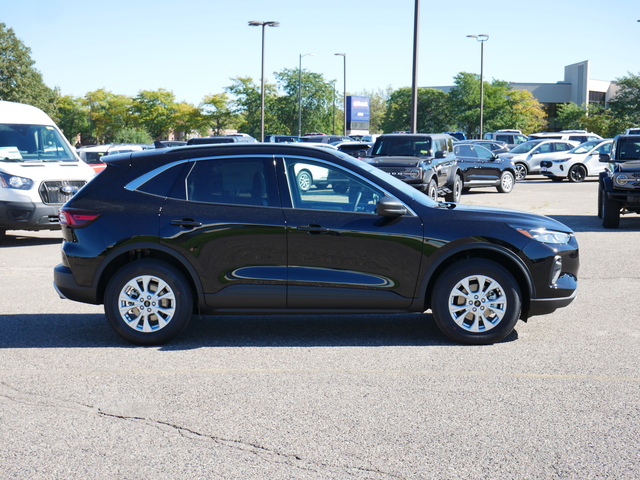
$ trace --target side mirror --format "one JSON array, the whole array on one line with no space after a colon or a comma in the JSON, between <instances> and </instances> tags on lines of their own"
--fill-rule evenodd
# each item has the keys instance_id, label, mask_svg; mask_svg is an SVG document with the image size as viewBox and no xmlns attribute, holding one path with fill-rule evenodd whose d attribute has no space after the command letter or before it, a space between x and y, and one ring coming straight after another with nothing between
<instances>
[{"instance_id":1,"label":"side mirror","mask_svg":"<svg viewBox=\"0 0 640 480\"><path fill-rule=\"evenodd\" d=\"M377 214L384 217L399 217L404 215L407 213L407 209L402 202L393 197L385 196L380 199L377 204L376 209Z\"/></svg>"},{"instance_id":2,"label":"side mirror","mask_svg":"<svg viewBox=\"0 0 640 480\"><path fill-rule=\"evenodd\" d=\"M490 161L495 161L499 159L499 156L497 154L493 154L491 158L490 157Z\"/></svg>"},{"instance_id":3,"label":"side mirror","mask_svg":"<svg viewBox=\"0 0 640 480\"><path fill-rule=\"evenodd\" d=\"M435 158L439 159L447 157L446 156L446 152L444 151L436 151L435 154Z\"/></svg>"},{"instance_id":4,"label":"side mirror","mask_svg":"<svg viewBox=\"0 0 640 480\"><path fill-rule=\"evenodd\" d=\"M610 154L600 153L599 156L599 162L604 163L610 163L611 159L611 155Z\"/></svg>"}]
</instances>

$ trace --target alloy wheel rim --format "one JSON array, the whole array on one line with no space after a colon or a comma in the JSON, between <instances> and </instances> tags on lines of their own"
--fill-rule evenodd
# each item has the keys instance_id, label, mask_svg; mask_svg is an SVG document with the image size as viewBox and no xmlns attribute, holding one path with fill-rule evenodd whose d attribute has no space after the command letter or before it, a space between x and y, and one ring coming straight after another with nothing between
<instances>
[{"instance_id":1,"label":"alloy wheel rim","mask_svg":"<svg viewBox=\"0 0 640 480\"><path fill-rule=\"evenodd\" d=\"M171 322L176 312L176 295L166 282L156 276L144 275L131 279L122 287L118 299L118 310L121 318L128 327L136 331L147 333L155 332L164 328Z\"/></svg>"},{"instance_id":2,"label":"alloy wheel rim","mask_svg":"<svg viewBox=\"0 0 640 480\"><path fill-rule=\"evenodd\" d=\"M457 325L468 332L481 333L491 330L499 324L506 314L508 303L504 290L498 282L489 276L481 275L471 275L459 280L449 294L448 306L451 317Z\"/></svg>"}]
</instances>

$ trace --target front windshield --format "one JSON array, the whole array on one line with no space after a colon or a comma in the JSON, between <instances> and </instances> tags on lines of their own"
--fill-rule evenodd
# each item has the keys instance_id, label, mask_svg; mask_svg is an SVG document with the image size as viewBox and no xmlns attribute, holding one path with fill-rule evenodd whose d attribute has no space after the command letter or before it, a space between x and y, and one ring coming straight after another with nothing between
<instances>
[{"instance_id":1,"label":"front windshield","mask_svg":"<svg viewBox=\"0 0 640 480\"><path fill-rule=\"evenodd\" d=\"M46 125L0 124L0 161L27 162L37 161L42 162L77 162L77 159L56 128Z\"/></svg>"},{"instance_id":2,"label":"front windshield","mask_svg":"<svg viewBox=\"0 0 640 480\"><path fill-rule=\"evenodd\" d=\"M527 153L537 146L540 142L541 141L528 141L519 145L518 145L511 150L510 153L518 154L519 153Z\"/></svg>"},{"instance_id":3,"label":"front windshield","mask_svg":"<svg viewBox=\"0 0 640 480\"><path fill-rule=\"evenodd\" d=\"M428 137L416 137L392 136L394 137L379 138L373 153L374 156L431 156L431 139Z\"/></svg>"},{"instance_id":4,"label":"front windshield","mask_svg":"<svg viewBox=\"0 0 640 480\"><path fill-rule=\"evenodd\" d=\"M588 141L579 145L567 153L581 154L583 154L587 153L600 142L598 141Z\"/></svg>"}]
</instances>

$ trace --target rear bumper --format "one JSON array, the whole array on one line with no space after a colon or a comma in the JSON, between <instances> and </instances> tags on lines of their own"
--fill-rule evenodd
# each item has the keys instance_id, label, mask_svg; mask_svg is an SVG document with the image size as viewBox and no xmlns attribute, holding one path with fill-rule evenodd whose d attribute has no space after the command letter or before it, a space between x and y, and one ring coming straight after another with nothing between
<instances>
[{"instance_id":1,"label":"rear bumper","mask_svg":"<svg viewBox=\"0 0 640 480\"><path fill-rule=\"evenodd\" d=\"M95 288L78 285L70 269L62 264L58 264L54 269L54 287L58 294L62 298L84 303L93 304L99 304L97 297L97 293Z\"/></svg>"}]
</instances>

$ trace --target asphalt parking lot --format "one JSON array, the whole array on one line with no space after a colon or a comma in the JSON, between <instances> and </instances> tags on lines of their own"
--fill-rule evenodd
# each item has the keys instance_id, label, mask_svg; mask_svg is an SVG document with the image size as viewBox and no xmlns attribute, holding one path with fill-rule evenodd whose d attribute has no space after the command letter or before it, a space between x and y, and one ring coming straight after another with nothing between
<instances>
[{"instance_id":1,"label":"asphalt parking lot","mask_svg":"<svg viewBox=\"0 0 640 480\"><path fill-rule=\"evenodd\" d=\"M640 287L640 215L621 218L620 230L603 230L596 215L597 182L556 183L534 175L517 184L511 194L499 194L493 189L476 189L462 196L462 202L525 210L554 217L575 229L581 248L579 297L567 308L517 325L515 332L499 345L474 347L452 344L439 332L430 315L400 315L221 317L195 318L180 339L163 347L141 348L127 344L110 329L100 307L60 300L52 287L52 269L59 261L60 232L11 232L0 248L0 466L0 478L247 479L636 479L640 477L640 374L638 294Z\"/></svg>"}]
</instances>

